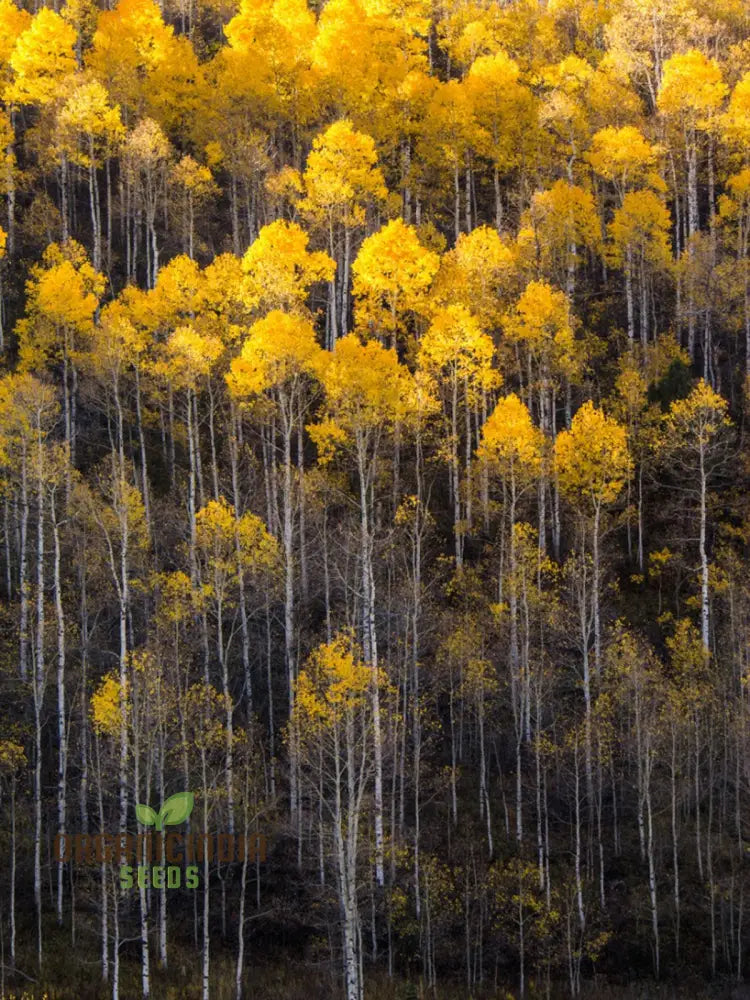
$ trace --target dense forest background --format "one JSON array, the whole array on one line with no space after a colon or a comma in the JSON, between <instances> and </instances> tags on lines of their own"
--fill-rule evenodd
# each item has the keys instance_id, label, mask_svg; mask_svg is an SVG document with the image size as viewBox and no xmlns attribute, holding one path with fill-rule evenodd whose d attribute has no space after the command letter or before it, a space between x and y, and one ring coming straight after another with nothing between
<instances>
[{"instance_id":1,"label":"dense forest background","mask_svg":"<svg viewBox=\"0 0 750 1000\"><path fill-rule=\"evenodd\" d=\"M750 14L745 0L327 0L122 0L111 8L83 0L26 9L0 0L0 623L0 996L222 998L610 997L638 982L649 996L743 995L749 931L750 637L748 450L745 432L750 393ZM57 861L55 835L146 831L134 809L189 789L196 797L188 831L265 835L267 860L201 861L199 888L121 888L118 859Z\"/></svg>"}]
</instances>

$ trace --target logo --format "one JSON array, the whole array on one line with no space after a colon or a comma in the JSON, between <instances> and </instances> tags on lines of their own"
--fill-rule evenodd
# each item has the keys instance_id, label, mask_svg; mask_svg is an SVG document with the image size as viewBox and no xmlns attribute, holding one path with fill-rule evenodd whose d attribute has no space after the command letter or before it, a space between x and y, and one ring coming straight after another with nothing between
<instances>
[{"instance_id":1,"label":"logo","mask_svg":"<svg viewBox=\"0 0 750 1000\"><path fill-rule=\"evenodd\" d=\"M194 792L181 792L170 796L162 806L158 814L148 805L136 804L136 817L143 826L155 826L156 831L163 831L164 825L177 825L187 820L190 816L194 803Z\"/></svg>"},{"instance_id":2,"label":"logo","mask_svg":"<svg viewBox=\"0 0 750 1000\"><path fill-rule=\"evenodd\" d=\"M162 805L158 813L147 804L137 803L135 810L138 821L145 827L154 826L157 833L163 833L164 826L177 826L189 819L194 805L194 793L185 791L170 796ZM182 869L177 865L171 864L165 868L164 864L154 865L137 864L135 873L133 865L120 865L120 885L122 890L134 888L134 876L139 888L182 888ZM160 848L157 857L170 861L177 860L175 835L169 834L167 838L161 837L161 844L152 845ZM185 869L185 888L194 889L198 884L198 866L189 864ZM165 840L172 841L165 845Z\"/></svg>"},{"instance_id":3,"label":"logo","mask_svg":"<svg viewBox=\"0 0 750 1000\"><path fill-rule=\"evenodd\" d=\"M120 889L195 889L199 885L200 868L198 863L202 863L206 873L208 863L214 861L226 864L247 861L254 863L266 860L266 840L264 834L256 833L245 836L226 833L192 833L166 832L164 828L177 826L190 819L195 800L194 792L184 791L169 796L157 813L149 804L136 803L135 815L142 827L153 828L153 832L140 833L58 834L55 839L54 861L94 865L119 864Z\"/></svg>"}]
</instances>

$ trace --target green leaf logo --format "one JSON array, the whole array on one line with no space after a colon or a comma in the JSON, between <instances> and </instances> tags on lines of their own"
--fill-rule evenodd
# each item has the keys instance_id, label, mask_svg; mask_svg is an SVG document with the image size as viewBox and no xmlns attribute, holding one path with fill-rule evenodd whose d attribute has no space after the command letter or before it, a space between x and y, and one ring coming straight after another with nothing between
<instances>
[{"instance_id":1,"label":"green leaf logo","mask_svg":"<svg viewBox=\"0 0 750 1000\"><path fill-rule=\"evenodd\" d=\"M155 826L156 831L163 831L164 826L179 824L187 820L192 811L194 803L194 792L179 792L169 797L163 804L158 814L149 806L145 804L136 804L136 817L143 826Z\"/></svg>"},{"instance_id":2,"label":"green leaf logo","mask_svg":"<svg viewBox=\"0 0 750 1000\"><path fill-rule=\"evenodd\" d=\"M180 792L171 796L163 803L156 822L156 830L161 831L165 825L177 825L187 820L192 811L194 803L194 794L190 792Z\"/></svg>"},{"instance_id":3,"label":"green leaf logo","mask_svg":"<svg viewBox=\"0 0 750 1000\"><path fill-rule=\"evenodd\" d=\"M157 814L151 807L145 804L136 804L136 816L139 822L145 826L151 826L155 824L157 820Z\"/></svg>"}]
</instances>

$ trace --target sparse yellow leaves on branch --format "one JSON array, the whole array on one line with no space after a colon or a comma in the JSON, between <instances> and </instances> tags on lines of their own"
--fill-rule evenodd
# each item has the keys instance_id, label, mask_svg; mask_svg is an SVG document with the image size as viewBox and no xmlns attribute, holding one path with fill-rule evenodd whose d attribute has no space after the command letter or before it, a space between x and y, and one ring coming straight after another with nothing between
<instances>
[{"instance_id":1,"label":"sparse yellow leaves on branch","mask_svg":"<svg viewBox=\"0 0 750 1000\"><path fill-rule=\"evenodd\" d=\"M196 542L207 561L212 578L219 577L226 582L235 579L240 569L256 572L271 570L276 566L278 557L278 543L268 532L262 520L248 511L237 519L234 507L223 497L218 500L211 500L196 513Z\"/></svg>"},{"instance_id":2,"label":"sparse yellow leaves on branch","mask_svg":"<svg viewBox=\"0 0 750 1000\"><path fill-rule=\"evenodd\" d=\"M732 423L728 416L728 406L726 400L712 389L702 378L687 398L674 400L666 417L666 425L668 444L672 447L684 447L704 452L719 434L730 427Z\"/></svg>"},{"instance_id":3,"label":"sparse yellow leaves on branch","mask_svg":"<svg viewBox=\"0 0 750 1000\"><path fill-rule=\"evenodd\" d=\"M120 732L122 712L124 702L126 714L130 712L127 685L123 697L119 679L113 672L103 678L91 696L90 705L93 726L97 734L112 737L117 736Z\"/></svg>"}]
</instances>

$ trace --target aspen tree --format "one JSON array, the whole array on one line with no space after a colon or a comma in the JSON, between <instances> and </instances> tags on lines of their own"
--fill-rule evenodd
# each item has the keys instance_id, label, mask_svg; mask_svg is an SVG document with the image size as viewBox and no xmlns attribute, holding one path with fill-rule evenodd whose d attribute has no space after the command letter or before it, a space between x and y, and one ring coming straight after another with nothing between
<instances>
[{"instance_id":1,"label":"aspen tree","mask_svg":"<svg viewBox=\"0 0 750 1000\"><path fill-rule=\"evenodd\" d=\"M94 270L98 271L102 266L102 214L97 169L101 164L106 166L124 136L125 131L121 121L119 108L110 104L106 90L98 81L80 83L66 100L58 115L58 124L62 134L61 140L70 161L87 173L93 245L92 262ZM106 252L111 253L109 245Z\"/></svg>"},{"instance_id":2,"label":"aspen tree","mask_svg":"<svg viewBox=\"0 0 750 1000\"><path fill-rule=\"evenodd\" d=\"M674 401L665 417L664 455L668 458L671 466L689 477L681 480L678 487L698 506L700 575L701 636L706 649L710 649L710 601L708 547L708 515L709 485L729 457L728 450L731 421L728 416L726 401L701 379L686 399Z\"/></svg>"},{"instance_id":3,"label":"aspen tree","mask_svg":"<svg viewBox=\"0 0 750 1000\"><path fill-rule=\"evenodd\" d=\"M210 1000L210 941L210 851L207 845L209 834L209 818L215 806L214 786L219 774L221 754L226 745L226 735L221 720L226 711L225 699L213 686L203 683L191 685L185 695L188 746L198 755L202 822L202 832L204 839L202 878L201 994L202 1000Z\"/></svg>"},{"instance_id":4,"label":"aspen tree","mask_svg":"<svg viewBox=\"0 0 750 1000\"><path fill-rule=\"evenodd\" d=\"M308 429L321 452L327 457L338 447L350 451L358 476L360 525L359 553L362 595L362 643L365 661L372 669L372 685L375 769L375 861L377 882L381 887L384 882L383 773L382 731L377 673L379 665L376 606L376 583L374 559L375 533L375 492L377 464L384 436L408 415L411 376L400 366L395 351L385 349L375 340L362 345L353 333L338 341L322 377L329 416Z\"/></svg>"},{"instance_id":5,"label":"aspen tree","mask_svg":"<svg viewBox=\"0 0 750 1000\"><path fill-rule=\"evenodd\" d=\"M32 19L25 30L18 35L8 61L15 77L7 92L7 98L14 103L44 106L58 99L60 83L75 70L74 48L75 32L57 12L43 7Z\"/></svg>"},{"instance_id":6,"label":"aspen tree","mask_svg":"<svg viewBox=\"0 0 750 1000\"><path fill-rule=\"evenodd\" d=\"M30 581L26 579L24 566L21 583L22 597L21 635L26 634L21 643L22 656L29 656L34 725L34 792L33 876L37 947L36 951L37 965L41 969L43 960L41 851L42 845L42 771L44 698L48 677L46 661L45 573L46 493L51 471L47 440L59 410L52 388L31 376L10 376L4 387L0 417L6 439L14 440L21 451L21 490L25 494L24 505L28 503L28 492L32 490L36 493L37 530L36 535L36 626L32 637L30 621ZM21 660L21 674L26 672L25 661Z\"/></svg>"},{"instance_id":7,"label":"aspen tree","mask_svg":"<svg viewBox=\"0 0 750 1000\"><path fill-rule=\"evenodd\" d=\"M657 100L659 110L681 130L683 138L686 175L687 230L685 239L689 267L695 252L695 237L699 229L698 175L700 146L703 138L711 133L716 115L727 92L719 65L696 49L691 49L686 52L674 55L665 62ZM696 318L693 297L692 275L688 275L688 353L695 358ZM712 221L715 208L713 201L709 206L709 216ZM712 157L709 155L709 170L713 171ZM713 175L710 179L713 189Z\"/></svg>"},{"instance_id":8,"label":"aspen tree","mask_svg":"<svg viewBox=\"0 0 750 1000\"><path fill-rule=\"evenodd\" d=\"M27 283L26 315L16 324L16 331L19 337L21 367L26 370L39 370L62 362L62 379L65 438L73 464L76 458L77 365L80 361L81 349L86 347L93 330L93 322L104 288L104 276L91 265L83 247L74 240L61 244L51 243L43 255L41 263L35 266Z\"/></svg>"},{"instance_id":9,"label":"aspen tree","mask_svg":"<svg viewBox=\"0 0 750 1000\"><path fill-rule=\"evenodd\" d=\"M305 196L299 203L299 208L327 233L329 256L336 261L336 280L331 281L329 308L331 331L328 341L329 347L349 330L349 288L353 249L352 235L366 224L368 212L386 198L387 190L377 159L375 144L371 136L355 131L348 120L341 120L332 125L314 141L303 176Z\"/></svg>"},{"instance_id":10,"label":"aspen tree","mask_svg":"<svg viewBox=\"0 0 750 1000\"><path fill-rule=\"evenodd\" d=\"M600 543L602 515L607 507L616 502L632 471L632 461L628 452L626 430L588 401L575 413L570 430L561 430L556 439L554 449L554 463L562 492L582 507L581 513L586 520L591 519L585 533L590 529L593 575L591 590L591 607L593 619L595 677L599 678L601 670L601 568ZM584 634L582 644L584 697L586 714L585 743L587 784L590 798L593 786L591 748L592 698L588 643ZM584 547L587 540L584 533L582 540Z\"/></svg>"},{"instance_id":11,"label":"aspen tree","mask_svg":"<svg viewBox=\"0 0 750 1000\"><path fill-rule=\"evenodd\" d=\"M240 291L241 300L249 310L262 314L276 309L305 315L310 287L317 281L332 280L336 264L324 251L308 251L309 236L298 224L279 220L262 229L243 257L242 268L245 276Z\"/></svg>"},{"instance_id":12,"label":"aspen tree","mask_svg":"<svg viewBox=\"0 0 750 1000\"><path fill-rule=\"evenodd\" d=\"M159 261L160 251L156 223L172 153L171 145L158 123L150 118L143 118L126 137L123 157L128 196L132 200L129 213L129 224L126 239L129 278L135 279L138 273L139 257L139 243L138 220L142 214L145 224L145 272L147 288L155 287L159 271Z\"/></svg>"},{"instance_id":13,"label":"aspen tree","mask_svg":"<svg viewBox=\"0 0 750 1000\"><path fill-rule=\"evenodd\" d=\"M531 91L519 81L520 66L503 51L489 55L482 55L474 60L465 79L473 115L479 130L475 138L478 151L492 162L495 205L495 227L498 233L502 232L503 212L500 178L520 165L536 137L535 103Z\"/></svg>"},{"instance_id":14,"label":"aspen tree","mask_svg":"<svg viewBox=\"0 0 750 1000\"><path fill-rule=\"evenodd\" d=\"M297 643L295 601L294 517L295 502L292 461L292 438L299 421L303 419L311 404L311 384L323 374L325 362L324 355L316 341L313 327L306 319L274 310L253 325L238 357L233 360L227 380L232 396L239 399L269 398L281 427L283 458L283 486L282 491L285 613L284 611L285 649L290 719L294 708L294 684L297 673L296 654ZM296 760L291 760L291 809L295 818L298 805L296 790ZM300 481L297 488L297 509L303 502Z\"/></svg>"},{"instance_id":15,"label":"aspen tree","mask_svg":"<svg viewBox=\"0 0 750 1000\"><path fill-rule=\"evenodd\" d=\"M527 215L534 237L538 267L543 275L565 289L569 299L573 299L582 259L581 250L598 251L601 242L593 195L582 188L559 179L549 190L536 192L533 197Z\"/></svg>"},{"instance_id":16,"label":"aspen tree","mask_svg":"<svg viewBox=\"0 0 750 1000\"><path fill-rule=\"evenodd\" d=\"M635 732L638 795L637 802L637 817L642 861L647 861L652 940L655 978L659 979L661 956L654 820L653 787L653 772L659 751L664 703L663 679L657 658L640 636L631 634L619 621L615 626L607 649L606 682L611 685L616 707L621 712L632 712Z\"/></svg>"},{"instance_id":17,"label":"aspen tree","mask_svg":"<svg viewBox=\"0 0 750 1000\"><path fill-rule=\"evenodd\" d=\"M434 309L456 304L464 306L476 316L485 332L493 332L499 328L504 311L509 307L519 281L517 252L509 242L487 226L479 226L467 234L461 234L454 248L443 254L440 260L440 266L430 291L430 302Z\"/></svg>"},{"instance_id":18,"label":"aspen tree","mask_svg":"<svg viewBox=\"0 0 750 1000\"><path fill-rule=\"evenodd\" d=\"M423 246L415 229L398 219L389 222L381 229L364 240L352 266L355 327L364 334L377 337L385 346L395 347L428 310L427 293L439 266L439 258L437 254Z\"/></svg>"},{"instance_id":19,"label":"aspen tree","mask_svg":"<svg viewBox=\"0 0 750 1000\"><path fill-rule=\"evenodd\" d=\"M16 821L16 797L18 774L28 762L23 747L12 739L0 741L0 777L10 784L10 844L11 848L8 903L10 931L10 956L11 962L16 963L16 889L17 848Z\"/></svg>"},{"instance_id":20,"label":"aspen tree","mask_svg":"<svg viewBox=\"0 0 750 1000\"><path fill-rule=\"evenodd\" d=\"M645 190L630 192L624 196L622 206L617 209L608 228L611 244L609 255L612 262L624 270L627 313L628 340L633 341L635 334L634 284L638 290L639 331L641 344L646 344L649 338L651 303L650 287L656 274L669 273L672 260L669 242L670 217L667 209L653 192Z\"/></svg>"},{"instance_id":21,"label":"aspen tree","mask_svg":"<svg viewBox=\"0 0 750 1000\"><path fill-rule=\"evenodd\" d=\"M75 70L75 60L73 50L75 42L75 32L58 13L48 8L42 8L33 18L27 28L17 36L9 61L14 76L5 93L7 99L14 104L36 106L42 108L52 105L58 100L61 85ZM64 151L60 163L59 185L61 200L62 239L67 240L69 236L70 213L68 160Z\"/></svg>"},{"instance_id":22,"label":"aspen tree","mask_svg":"<svg viewBox=\"0 0 750 1000\"><path fill-rule=\"evenodd\" d=\"M13 104L6 89L11 82L12 72L9 61L18 38L28 27L32 16L26 11L18 8L12 0L3 0L0 4L0 81L2 87L3 99L8 105L7 109L0 110L0 143L4 152L2 157L3 179L0 185L0 189L7 199L7 253L13 259L15 255L15 242L16 222L15 217L16 195L17 161L14 148L15 143L14 112Z\"/></svg>"},{"instance_id":23,"label":"aspen tree","mask_svg":"<svg viewBox=\"0 0 750 1000\"><path fill-rule=\"evenodd\" d=\"M483 395L500 384L502 378L492 367L494 348L491 338L483 331L474 316L462 305L450 305L434 313L430 326L421 339L417 358L419 367L432 377L441 388L448 419L447 447L454 515L454 541L457 568L462 566L465 533L471 529L471 495L472 489L470 460L472 452L471 412ZM461 403L465 414L464 429L465 473L461 482L459 454L461 431L459 427L459 409Z\"/></svg>"},{"instance_id":24,"label":"aspen tree","mask_svg":"<svg viewBox=\"0 0 750 1000\"><path fill-rule=\"evenodd\" d=\"M200 164L187 153L172 168L170 178L182 192L182 207L183 251L193 260L196 215L210 199L219 193L209 168Z\"/></svg>"},{"instance_id":25,"label":"aspen tree","mask_svg":"<svg viewBox=\"0 0 750 1000\"><path fill-rule=\"evenodd\" d=\"M497 476L501 480L505 499L501 532L503 539L503 550L508 545L509 563L507 576L509 600L510 632L510 668L513 693L513 709L517 731L516 773L517 797L517 840L522 840L520 788L521 780L521 745L524 738L530 739L527 720L530 710L530 688L527 671L523 670L522 683L518 684L520 656L519 651L519 585L517 559L517 506L524 493L534 486L542 470L543 454L543 435L533 424L528 410L517 396L512 393L500 399L484 426L479 454L488 462L491 477Z\"/></svg>"},{"instance_id":26,"label":"aspen tree","mask_svg":"<svg viewBox=\"0 0 750 1000\"><path fill-rule=\"evenodd\" d=\"M240 575L246 578L272 568L277 559L276 544L259 518L248 512L237 518L235 512L222 496L218 501L211 501L196 513L196 541L201 563L204 597L214 600L216 616L216 651L221 677L223 699L225 703L226 762L227 812L230 833L234 833L234 771L233 767L234 735L233 719L235 698L230 688L229 655L228 643L225 639L224 615L233 597L231 592Z\"/></svg>"},{"instance_id":27,"label":"aspen tree","mask_svg":"<svg viewBox=\"0 0 750 1000\"><path fill-rule=\"evenodd\" d=\"M345 635L341 635L315 650L296 683L295 712L295 731L306 772L310 768L314 775L320 754L331 786L319 787L327 827L332 837L336 871L336 886L343 917L343 958L346 1000L362 1000L364 992L359 955L359 909L357 896L360 844L360 825L367 791L375 773L375 758L371 751L371 742L378 738L374 706L382 702L371 698L373 685L383 689L383 708L388 710L384 676L361 659Z\"/></svg>"},{"instance_id":28,"label":"aspen tree","mask_svg":"<svg viewBox=\"0 0 750 1000\"><path fill-rule=\"evenodd\" d=\"M202 69L189 39L176 37L174 26L165 24L158 4L153 0L121 0L111 9L102 10L98 16L91 46L85 54L85 65L106 88L113 101L119 105L128 124L133 125L136 120L151 120L168 133L189 130L203 102L202 83Z\"/></svg>"},{"instance_id":29,"label":"aspen tree","mask_svg":"<svg viewBox=\"0 0 750 1000\"><path fill-rule=\"evenodd\" d=\"M450 80L438 84L428 106L425 126L424 145L419 151L426 160L435 160L440 172L446 169L453 182L453 224L454 240L457 241L461 231L471 232L472 226L470 173L471 150L476 141L476 129L471 112L471 93L464 81ZM462 169L466 170L467 181L465 222L463 226L461 220L461 199L460 176Z\"/></svg>"}]
</instances>

